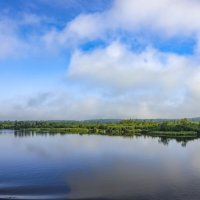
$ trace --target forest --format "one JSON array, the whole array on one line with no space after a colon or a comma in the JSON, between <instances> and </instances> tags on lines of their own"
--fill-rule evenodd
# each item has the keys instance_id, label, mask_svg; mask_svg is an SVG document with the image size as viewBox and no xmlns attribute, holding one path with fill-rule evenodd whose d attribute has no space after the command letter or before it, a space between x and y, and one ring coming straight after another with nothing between
<instances>
[{"instance_id":1,"label":"forest","mask_svg":"<svg viewBox=\"0 0 200 200\"><path fill-rule=\"evenodd\" d=\"M192 120L187 119L171 120L134 120L131 119L127 120L107 120L85 121L0 121L0 129L10 129L24 131L30 131L44 133L60 133L65 134L70 133L89 134L93 134L119 136L147 135L156 136L167 136L172 137L170 136L181 137L196 137L200 135L200 122Z\"/></svg>"}]
</instances>

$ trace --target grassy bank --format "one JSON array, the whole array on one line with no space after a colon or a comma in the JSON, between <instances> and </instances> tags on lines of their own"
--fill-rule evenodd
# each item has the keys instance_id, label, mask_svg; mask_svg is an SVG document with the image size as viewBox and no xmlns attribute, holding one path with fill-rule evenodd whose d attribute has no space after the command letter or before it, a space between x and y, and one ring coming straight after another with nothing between
<instances>
[{"instance_id":1,"label":"grassy bank","mask_svg":"<svg viewBox=\"0 0 200 200\"><path fill-rule=\"evenodd\" d=\"M151 131L145 134L152 136L167 137L167 136L170 137L198 137L199 134L195 131L152 131L151 133Z\"/></svg>"}]
</instances>

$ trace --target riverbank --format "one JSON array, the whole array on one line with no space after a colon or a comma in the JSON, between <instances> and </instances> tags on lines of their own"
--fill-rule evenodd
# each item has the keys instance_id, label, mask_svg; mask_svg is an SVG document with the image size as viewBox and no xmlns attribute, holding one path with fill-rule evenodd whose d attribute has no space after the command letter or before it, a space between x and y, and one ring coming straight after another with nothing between
<instances>
[{"instance_id":1,"label":"riverbank","mask_svg":"<svg viewBox=\"0 0 200 200\"><path fill-rule=\"evenodd\" d=\"M90 121L8 121L0 122L0 129L12 129L18 131L28 131L44 133L58 133L65 134L69 133L88 134L106 135L117 136L123 136L146 135L154 136L177 137L198 137L200 134L200 122L193 121L186 119L180 120L156 121L134 120L124 120L112 122L108 121L109 122L103 121L94 121L96 122Z\"/></svg>"}]
</instances>

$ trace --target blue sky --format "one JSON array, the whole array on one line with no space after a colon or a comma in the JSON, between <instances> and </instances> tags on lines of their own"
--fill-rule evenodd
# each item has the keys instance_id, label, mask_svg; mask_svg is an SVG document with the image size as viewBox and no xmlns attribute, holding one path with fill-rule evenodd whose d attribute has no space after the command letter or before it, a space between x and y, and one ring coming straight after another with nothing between
<instances>
[{"instance_id":1,"label":"blue sky","mask_svg":"<svg viewBox=\"0 0 200 200\"><path fill-rule=\"evenodd\" d=\"M146 0L99 0L32 0L28 1L20 0L0 0L0 7L0 109L0 120L49 119L80 119L113 118L179 118L200 116L200 92L199 88L200 78L199 40L200 36L200 2L196 0L150 0L150 2Z\"/></svg>"}]
</instances>

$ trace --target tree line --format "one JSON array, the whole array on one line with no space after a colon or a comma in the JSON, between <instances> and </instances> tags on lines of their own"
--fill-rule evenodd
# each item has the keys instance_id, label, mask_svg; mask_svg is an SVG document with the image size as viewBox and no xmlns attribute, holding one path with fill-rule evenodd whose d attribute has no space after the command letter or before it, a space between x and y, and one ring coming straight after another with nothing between
<instances>
[{"instance_id":1,"label":"tree line","mask_svg":"<svg viewBox=\"0 0 200 200\"><path fill-rule=\"evenodd\" d=\"M99 134L104 135L102 134L109 135L124 135L124 136L152 134L156 135L196 135L200 133L200 122L187 119L158 121L154 120L134 120L130 119L128 120L124 120L113 122L99 121L0 121L0 129L4 129L25 130L43 132L53 132L68 133Z\"/></svg>"}]
</instances>

